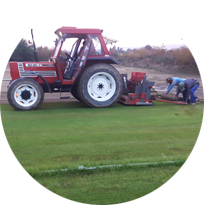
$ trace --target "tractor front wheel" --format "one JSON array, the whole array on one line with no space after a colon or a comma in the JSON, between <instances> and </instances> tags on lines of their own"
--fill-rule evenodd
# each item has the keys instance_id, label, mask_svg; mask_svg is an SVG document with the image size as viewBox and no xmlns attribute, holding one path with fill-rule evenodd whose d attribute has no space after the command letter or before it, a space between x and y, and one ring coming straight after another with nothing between
<instances>
[{"instance_id":1,"label":"tractor front wheel","mask_svg":"<svg viewBox=\"0 0 204 205\"><path fill-rule=\"evenodd\" d=\"M39 83L35 80L31 78L20 78L15 80L10 84L10 85L8 89L7 96L7 98L11 106L16 110L34 110L39 108L42 103L44 99L44 93L42 88Z\"/></svg>"},{"instance_id":2,"label":"tractor front wheel","mask_svg":"<svg viewBox=\"0 0 204 205\"><path fill-rule=\"evenodd\" d=\"M113 66L106 64L96 64L86 68L79 80L78 93L80 97L81 100L90 107L100 108L105 107L110 107L114 105L118 100L122 93L122 85L123 87L122 79L120 74Z\"/></svg>"}]
</instances>

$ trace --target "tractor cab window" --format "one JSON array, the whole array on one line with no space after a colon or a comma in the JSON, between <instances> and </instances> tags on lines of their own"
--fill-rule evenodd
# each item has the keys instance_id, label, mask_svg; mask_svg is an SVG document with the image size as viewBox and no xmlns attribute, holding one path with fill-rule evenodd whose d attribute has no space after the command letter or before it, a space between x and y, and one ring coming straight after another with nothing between
<instances>
[{"instance_id":1,"label":"tractor cab window","mask_svg":"<svg viewBox=\"0 0 204 205\"><path fill-rule=\"evenodd\" d=\"M70 38L66 40L72 41L71 50L69 50L69 52L67 56L68 58L65 59L66 65L64 70L63 71L65 80L66 79L71 79L71 78L78 63L84 47L84 43L82 43L82 38Z\"/></svg>"},{"instance_id":2,"label":"tractor cab window","mask_svg":"<svg viewBox=\"0 0 204 205\"><path fill-rule=\"evenodd\" d=\"M79 46L77 51L77 55L80 56L81 55L86 42L86 39L82 39Z\"/></svg>"},{"instance_id":3,"label":"tractor cab window","mask_svg":"<svg viewBox=\"0 0 204 205\"><path fill-rule=\"evenodd\" d=\"M99 39L97 35L92 35L91 37L92 41L90 50L89 55L104 55L104 52L101 44Z\"/></svg>"},{"instance_id":4,"label":"tractor cab window","mask_svg":"<svg viewBox=\"0 0 204 205\"><path fill-rule=\"evenodd\" d=\"M73 57L76 46L76 42L78 38L67 38L63 43L60 55L64 58L68 58L67 57L65 53L69 54L72 58Z\"/></svg>"}]
</instances>

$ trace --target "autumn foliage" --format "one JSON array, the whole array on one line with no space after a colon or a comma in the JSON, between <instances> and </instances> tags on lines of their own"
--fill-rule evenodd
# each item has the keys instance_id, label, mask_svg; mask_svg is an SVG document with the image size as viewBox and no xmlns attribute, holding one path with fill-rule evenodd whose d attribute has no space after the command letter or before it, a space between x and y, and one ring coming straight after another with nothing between
<instances>
[{"instance_id":1,"label":"autumn foliage","mask_svg":"<svg viewBox=\"0 0 204 205\"><path fill-rule=\"evenodd\" d=\"M189 49L190 48L185 47L181 47L176 49L167 50L166 48L162 47L152 47L148 45L148 46L143 47L138 49L127 49L127 51L123 51L125 50L118 48L117 50L114 46L113 51L113 55L117 60L121 62L122 65L127 66L140 67L155 68L159 67L161 70L161 67L168 68L176 67L180 69L181 68L193 70L197 71L198 69L194 58L192 54Z\"/></svg>"}]
</instances>

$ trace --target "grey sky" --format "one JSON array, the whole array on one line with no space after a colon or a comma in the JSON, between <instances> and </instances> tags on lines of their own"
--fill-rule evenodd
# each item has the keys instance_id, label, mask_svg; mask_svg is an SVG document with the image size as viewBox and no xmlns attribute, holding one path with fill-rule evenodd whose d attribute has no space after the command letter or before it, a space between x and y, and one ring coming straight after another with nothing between
<instances>
[{"instance_id":1,"label":"grey sky","mask_svg":"<svg viewBox=\"0 0 204 205\"><path fill-rule=\"evenodd\" d=\"M119 40L119 41L116 45L120 47L127 47L144 46L148 44L158 46L164 44L185 44L186 42L181 40L181 39L185 33L185 23L188 19L184 12L190 12L197 9L201 6L204 8L204 0L144 0L105 0L101 1L93 0L59 0L55 1L41 0L6 0L0 0L1 4L1 9L0 14L1 24L0 45L8 42L9 36L15 33L18 33L24 36L27 40L31 38L30 29L33 28L34 30L35 41L37 46L41 46L41 45L50 47L54 46L54 40L56 36L53 31L62 26L71 26L79 28L98 28L104 30L104 35Z\"/></svg>"}]
</instances>

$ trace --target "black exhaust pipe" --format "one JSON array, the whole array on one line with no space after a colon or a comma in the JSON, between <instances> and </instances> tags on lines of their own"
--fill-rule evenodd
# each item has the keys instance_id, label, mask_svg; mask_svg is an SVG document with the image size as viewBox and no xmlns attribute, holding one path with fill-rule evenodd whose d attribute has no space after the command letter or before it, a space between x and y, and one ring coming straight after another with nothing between
<instances>
[{"instance_id":1,"label":"black exhaust pipe","mask_svg":"<svg viewBox=\"0 0 204 205\"><path fill-rule=\"evenodd\" d=\"M39 60L36 48L33 35L33 29L31 29L31 33L33 42L34 50L34 57L36 62L39 62Z\"/></svg>"}]
</instances>

